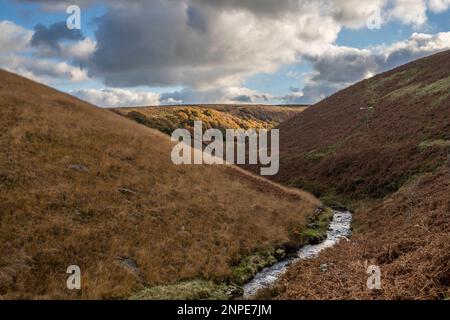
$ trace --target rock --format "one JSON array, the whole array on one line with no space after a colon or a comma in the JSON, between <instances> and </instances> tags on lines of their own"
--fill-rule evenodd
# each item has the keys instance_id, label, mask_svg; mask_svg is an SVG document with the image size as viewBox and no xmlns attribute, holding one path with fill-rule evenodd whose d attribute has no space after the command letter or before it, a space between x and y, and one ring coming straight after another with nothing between
<instances>
[{"instance_id":1,"label":"rock","mask_svg":"<svg viewBox=\"0 0 450 320\"><path fill-rule=\"evenodd\" d=\"M319 228L319 224L317 223L310 223L309 225L308 223L308 228L317 229Z\"/></svg>"},{"instance_id":2,"label":"rock","mask_svg":"<svg viewBox=\"0 0 450 320\"><path fill-rule=\"evenodd\" d=\"M327 272L328 270L328 264L324 263L325 264L321 264L320 267L320 271L323 272Z\"/></svg>"},{"instance_id":3,"label":"rock","mask_svg":"<svg viewBox=\"0 0 450 320\"><path fill-rule=\"evenodd\" d=\"M127 257L119 257L118 260L121 266L122 266L130 272L140 279L141 278L140 271L138 267L136 262L132 259Z\"/></svg>"},{"instance_id":4,"label":"rock","mask_svg":"<svg viewBox=\"0 0 450 320\"><path fill-rule=\"evenodd\" d=\"M319 235L317 236L309 237L307 243L311 245L317 245L321 243L324 239L324 237Z\"/></svg>"},{"instance_id":5,"label":"rock","mask_svg":"<svg viewBox=\"0 0 450 320\"><path fill-rule=\"evenodd\" d=\"M135 261L129 258L122 258L122 263L125 267L135 270L137 270L137 265Z\"/></svg>"},{"instance_id":6,"label":"rock","mask_svg":"<svg viewBox=\"0 0 450 320\"><path fill-rule=\"evenodd\" d=\"M280 248L278 250L277 248L275 252L275 256L277 259L281 259L285 258L286 254L285 250L284 250Z\"/></svg>"},{"instance_id":7,"label":"rock","mask_svg":"<svg viewBox=\"0 0 450 320\"><path fill-rule=\"evenodd\" d=\"M137 192L131 189L122 187L122 188L117 189L120 191L118 192L121 192L123 194L136 194Z\"/></svg>"},{"instance_id":8,"label":"rock","mask_svg":"<svg viewBox=\"0 0 450 320\"><path fill-rule=\"evenodd\" d=\"M75 170L81 172L87 173L89 172L89 168L87 166L80 164L71 164L67 167L70 169Z\"/></svg>"},{"instance_id":9,"label":"rock","mask_svg":"<svg viewBox=\"0 0 450 320\"><path fill-rule=\"evenodd\" d=\"M314 214L318 216L319 215L326 209L323 207L317 207L314 212Z\"/></svg>"}]
</instances>

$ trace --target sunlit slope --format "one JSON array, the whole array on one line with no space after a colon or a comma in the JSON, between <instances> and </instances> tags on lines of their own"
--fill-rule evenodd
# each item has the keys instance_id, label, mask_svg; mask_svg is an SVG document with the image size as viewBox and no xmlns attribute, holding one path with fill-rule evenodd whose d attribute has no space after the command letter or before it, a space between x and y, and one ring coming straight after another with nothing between
<instances>
[{"instance_id":1,"label":"sunlit slope","mask_svg":"<svg viewBox=\"0 0 450 320\"><path fill-rule=\"evenodd\" d=\"M307 108L303 106L279 106L257 105L197 105L193 106L169 106L153 107L123 108L115 109L116 112L129 118L137 122L165 133L170 134L176 129L181 128L192 130L194 126L194 121L202 121L204 128L207 129L212 128L224 130L229 129L270 129L291 118L299 114Z\"/></svg>"},{"instance_id":2,"label":"sunlit slope","mask_svg":"<svg viewBox=\"0 0 450 320\"><path fill-rule=\"evenodd\" d=\"M140 288L157 284L174 283L182 279L226 279L230 272L230 265L239 262L242 257L258 249L288 242L291 232L303 228L306 216L313 212L318 203L310 194L288 190L228 166L174 166L170 159L172 145L167 136L106 110L97 108L44 86L6 72L0 71L0 271L0 297L13 298L100 298L127 297ZM82 290L73 292L66 290L66 270L69 265L79 265L82 272Z\"/></svg>"}]
</instances>

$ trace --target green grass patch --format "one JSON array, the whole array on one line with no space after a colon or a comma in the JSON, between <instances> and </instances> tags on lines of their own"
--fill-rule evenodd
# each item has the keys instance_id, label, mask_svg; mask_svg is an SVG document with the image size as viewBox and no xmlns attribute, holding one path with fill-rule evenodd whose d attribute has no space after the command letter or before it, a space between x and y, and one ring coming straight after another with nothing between
<instances>
[{"instance_id":1,"label":"green grass patch","mask_svg":"<svg viewBox=\"0 0 450 320\"><path fill-rule=\"evenodd\" d=\"M386 97L392 99L398 99L406 96L417 97L419 94L421 86L421 84L411 84L413 85L406 86L396 90L388 94Z\"/></svg>"},{"instance_id":2,"label":"green grass patch","mask_svg":"<svg viewBox=\"0 0 450 320\"><path fill-rule=\"evenodd\" d=\"M305 159L309 161L318 162L329 154L329 151L326 150L322 151L318 151L314 150L305 155Z\"/></svg>"},{"instance_id":3,"label":"green grass patch","mask_svg":"<svg viewBox=\"0 0 450 320\"><path fill-rule=\"evenodd\" d=\"M391 87L394 85L397 87L401 86L402 87L414 82L415 76L420 72L415 68L407 68L409 69L399 72L395 72L388 76L378 77L373 78L368 80L369 89L381 94L385 91L386 87Z\"/></svg>"},{"instance_id":4,"label":"green grass patch","mask_svg":"<svg viewBox=\"0 0 450 320\"><path fill-rule=\"evenodd\" d=\"M170 285L164 285L156 286L144 289L129 298L131 300L227 300L238 288L221 284L217 284L212 281L200 280L193 280L189 281L185 281Z\"/></svg>"},{"instance_id":5,"label":"green grass patch","mask_svg":"<svg viewBox=\"0 0 450 320\"><path fill-rule=\"evenodd\" d=\"M240 264L232 268L231 277L231 281L239 285L243 285L248 282L260 271L264 268L272 265L276 263L284 254L284 249L279 249L275 250L271 249L269 250L257 252L244 258L240 263Z\"/></svg>"},{"instance_id":6,"label":"green grass patch","mask_svg":"<svg viewBox=\"0 0 450 320\"><path fill-rule=\"evenodd\" d=\"M295 242L300 244L300 246L304 246L310 244L317 244L326 239L329 225L333 218L333 210L330 208L325 208L309 220L308 228L305 229L299 232L294 233L295 238Z\"/></svg>"},{"instance_id":7,"label":"green grass patch","mask_svg":"<svg viewBox=\"0 0 450 320\"><path fill-rule=\"evenodd\" d=\"M432 83L422 88L421 87L420 94L423 95L428 94L441 93L440 92L448 94L450 90L450 76L446 78L442 79Z\"/></svg>"},{"instance_id":8,"label":"green grass patch","mask_svg":"<svg viewBox=\"0 0 450 320\"><path fill-rule=\"evenodd\" d=\"M420 143L419 147L422 149L424 149L437 146L438 147L444 148L446 147L450 147L450 140L438 139L434 140L427 140Z\"/></svg>"},{"instance_id":9,"label":"green grass patch","mask_svg":"<svg viewBox=\"0 0 450 320\"><path fill-rule=\"evenodd\" d=\"M346 145L346 144L350 139L354 137L354 135L349 135L343 139L321 150L313 150L308 153L305 155L305 159L310 161L317 162L323 159L323 158L333 154L340 148Z\"/></svg>"},{"instance_id":10,"label":"green grass patch","mask_svg":"<svg viewBox=\"0 0 450 320\"><path fill-rule=\"evenodd\" d=\"M398 99L407 96L411 97L414 99L420 98L424 96L429 96L435 94L441 93L445 97L449 96L450 88L450 77L449 77L436 81L430 84L425 85L421 83L417 83L409 85L407 85L388 94L386 97L392 99Z\"/></svg>"}]
</instances>

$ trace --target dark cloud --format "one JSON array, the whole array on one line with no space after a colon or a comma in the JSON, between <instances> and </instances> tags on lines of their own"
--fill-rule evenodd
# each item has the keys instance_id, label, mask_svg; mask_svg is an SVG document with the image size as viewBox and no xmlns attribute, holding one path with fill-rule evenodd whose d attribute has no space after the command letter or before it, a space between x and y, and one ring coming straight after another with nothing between
<instances>
[{"instance_id":1,"label":"dark cloud","mask_svg":"<svg viewBox=\"0 0 450 320\"><path fill-rule=\"evenodd\" d=\"M31 45L34 47L44 47L56 50L60 50L60 43L64 41L79 41L84 39L84 37L81 32L81 31L76 29L72 30L68 29L65 22L58 22L53 24L48 27L44 25L39 24L34 27L34 32L33 36L31 40Z\"/></svg>"},{"instance_id":2,"label":"dark cloud","mask_svg":"<svg viewBox=\"0 0 450 320\"><path fill-rule=\"evenodd\" d=\"M103 17L97 20L97 30L96 34L97 48L90 65L90 76L102 79L108 85L125 87L142 85L155 86L183 85L190 87L211 87L225 85L238 85L246 76L260 72L271 72L284 63L294 62L297 50L305 48L302 41L307 41L313 48L314 42L327 41L333 38L336 31L331 21L331 32L324 31L330 26L325 23L321 30L309 34L307 39L295 30L302 27L296 23L300 17L292 15L289 21L274 25L272 20L254 18L234 9L227 13L228 3L204 5L202 1L190 0L177 1L171 0L150 0L123 4L118 2L111 6ZM275 7L272 1L253 2L246 3L256 7L262 6ZM311 34L315 40L311 42Z\"/></svg>"},{"instance_id":3,"label":"dark cloud","mask_svg":"<svg viewBox=\"0 0 450 320\"><path fill-rule=\"evenodd\" d=\"M256 0L212 0L193 0L194 3L198 3L205 6L210 6L222 9L226 9L230 10L241 9L247 10L256 14L273 15L278 16L276 15L285 14L291 12L297 11L304 5L309 3L311 1L285 0Z\"/></svg>"},{"instance_id":4,"label":"dark cloud","mask_svg":"<svg viewBox=\"0 0 450 320\"><path fill-rule=\"evenodd\" d=\"M247 95L238 95L240 96L233 97L231 100L236 102L245 103L251 103L252 101L252 97Z\"/></svg>"},{"instance_id":5,"label":"dark cloud","mask_svg":"<svg viewBox=\"0 0 450 320\"><path fill-rule=\"evenodd\" d=\"M153 0L137 6L131 5L127 7L112 7L98 22L96 35L97 43L97 49L93 57L90 72L93 76L103 78L106 83L113 86L132 86L147 85L154 86L175 85L183 82L187 75L194 76L195 68L201 64L213 63L216 58L208 52L207 39L198 35L198 30L206 30L207 21L197 9L193 8L187 11L175 1Z\"/></svg>"},{"instance_id":6,"label":"dark cloud","mask_svg":"<svg viewBox=\"0 0 450 320\"><path fill-rule=\"evenodd\" d=\"M341 51L337 50L337 52L327 55L326 52L323 56L308 58L308 60L313 64L316 74L310 79L315 82L346 83L351 83L359 80L363 78L371 71L375 71L380 67L377 63L376 58L371 53L349 48Z\"/></svg>"},{"instance_id":7,"label":"dark cloud","mask_svg":"<svg viewBox=\"0 0 450 320\"><path fill-rule=\"evenodd\" d=\"M65 10L68 6L73 5L77 5L81 7L81 8L85 8L95 2L99 3L103 2L107 2L107 0L15 0L16 2L27 3L31 3L40 4L42 9L45 11L60 11ZM121 0L109 0L113 2L116 1L123 1Z\"/></svg>"},{"instance_id":8,"label":"dark cloud","mask_svg":"<svg viewBox=\"0 0 450 320\"><path fill-rule=\"evenodd\" d=\"M310 82L303 88L302 92L291 94L286 95L281 98L282 102L288 104L313 104L319 101L324 99L329 96L338 91L345 88L348 84L337 83L315 82Z\"/></svg>"},{"instance_id":9,"label":"dark cloud","mask_svg":"<svg viewBox=\"0 0 450 320\"><path fill-rule=\"evenodd\" d=\"M207 18L203 12L196 6L192 6L192 5L188 7L187 12L187 25L192 28L202 32L207 32Z\"/></svg>"},{"instance_id":10,"label":"dark cloud","mask_svg":"<svg viewBox=\"0 0 450 320\"><path fill-rule=\"evenodd\" d=\"M200 91L189 89L185 89L173 92L164 93L160 96L162 103L169 103L172 101L179 103L189 104L200 103L260 103L268 101L268 96L264 94L246 88L234 87L232 88L220 88Z\"/></svg>"}]
</instances>

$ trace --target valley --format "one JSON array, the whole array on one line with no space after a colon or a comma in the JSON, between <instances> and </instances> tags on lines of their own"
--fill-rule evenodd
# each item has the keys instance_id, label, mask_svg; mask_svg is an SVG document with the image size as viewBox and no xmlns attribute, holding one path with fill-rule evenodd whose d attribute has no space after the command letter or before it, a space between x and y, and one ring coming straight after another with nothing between
<instances>
[{"instance_id":1,"label":"valley","mask_svg":"<svg viewBox=\"0 0 450 320\"><path fill-rule=\"evenodd\" d=\"M450 196L449 146L450 136L450 51L445 51L365 80L335 94L312 106L185 106L101 109L56 90L4 71L0 71L1 136L0 181L0 299L218 299L241 298L245 291L262 299L447 299L450 295ZM167 135L178 128L194 130L194 122L200 120L209 128L228 129L280 129L280 172L269 180L254 175L260 168L256 166L175 165L169 159L174 144ZM349 241L334 241L333 228L337 225L330 208L352 210L352 223L341 235L353 234ZM79 264L82 274L82 291L69 291L65 289L66 267ZM365 288L367 265L380 266L382 287L378 291ZM262 291L244 289L253 280Z\"/></svg>"},{"instance_id":2,"label":"valley","mask_svg":"<svg viewBox=\"0 0 450 320\"><path fill-rule=\"evenodd\" d=\"M327 205L336 208L348 208L355 212L352 227L355 232L351 242L341 242L334 248L324 251L319 257L293 265L273 290L267 290L270 298L291 299L395 299L403 298L440 299L450 296L449 282L450 198L449 171L450 151L448 143L450 139L450 51L444 51L397 68L356 84L329 97L276 127L280 132L280 173L270 178L286 186L310 191ZM383 290L371 291L365 287L366 271L370 263L381 267ZM244 165L245 169L258 173L259 167ZM319 270L322 263L330 266L326 273Z\"/></svg>"}]
</instances>

